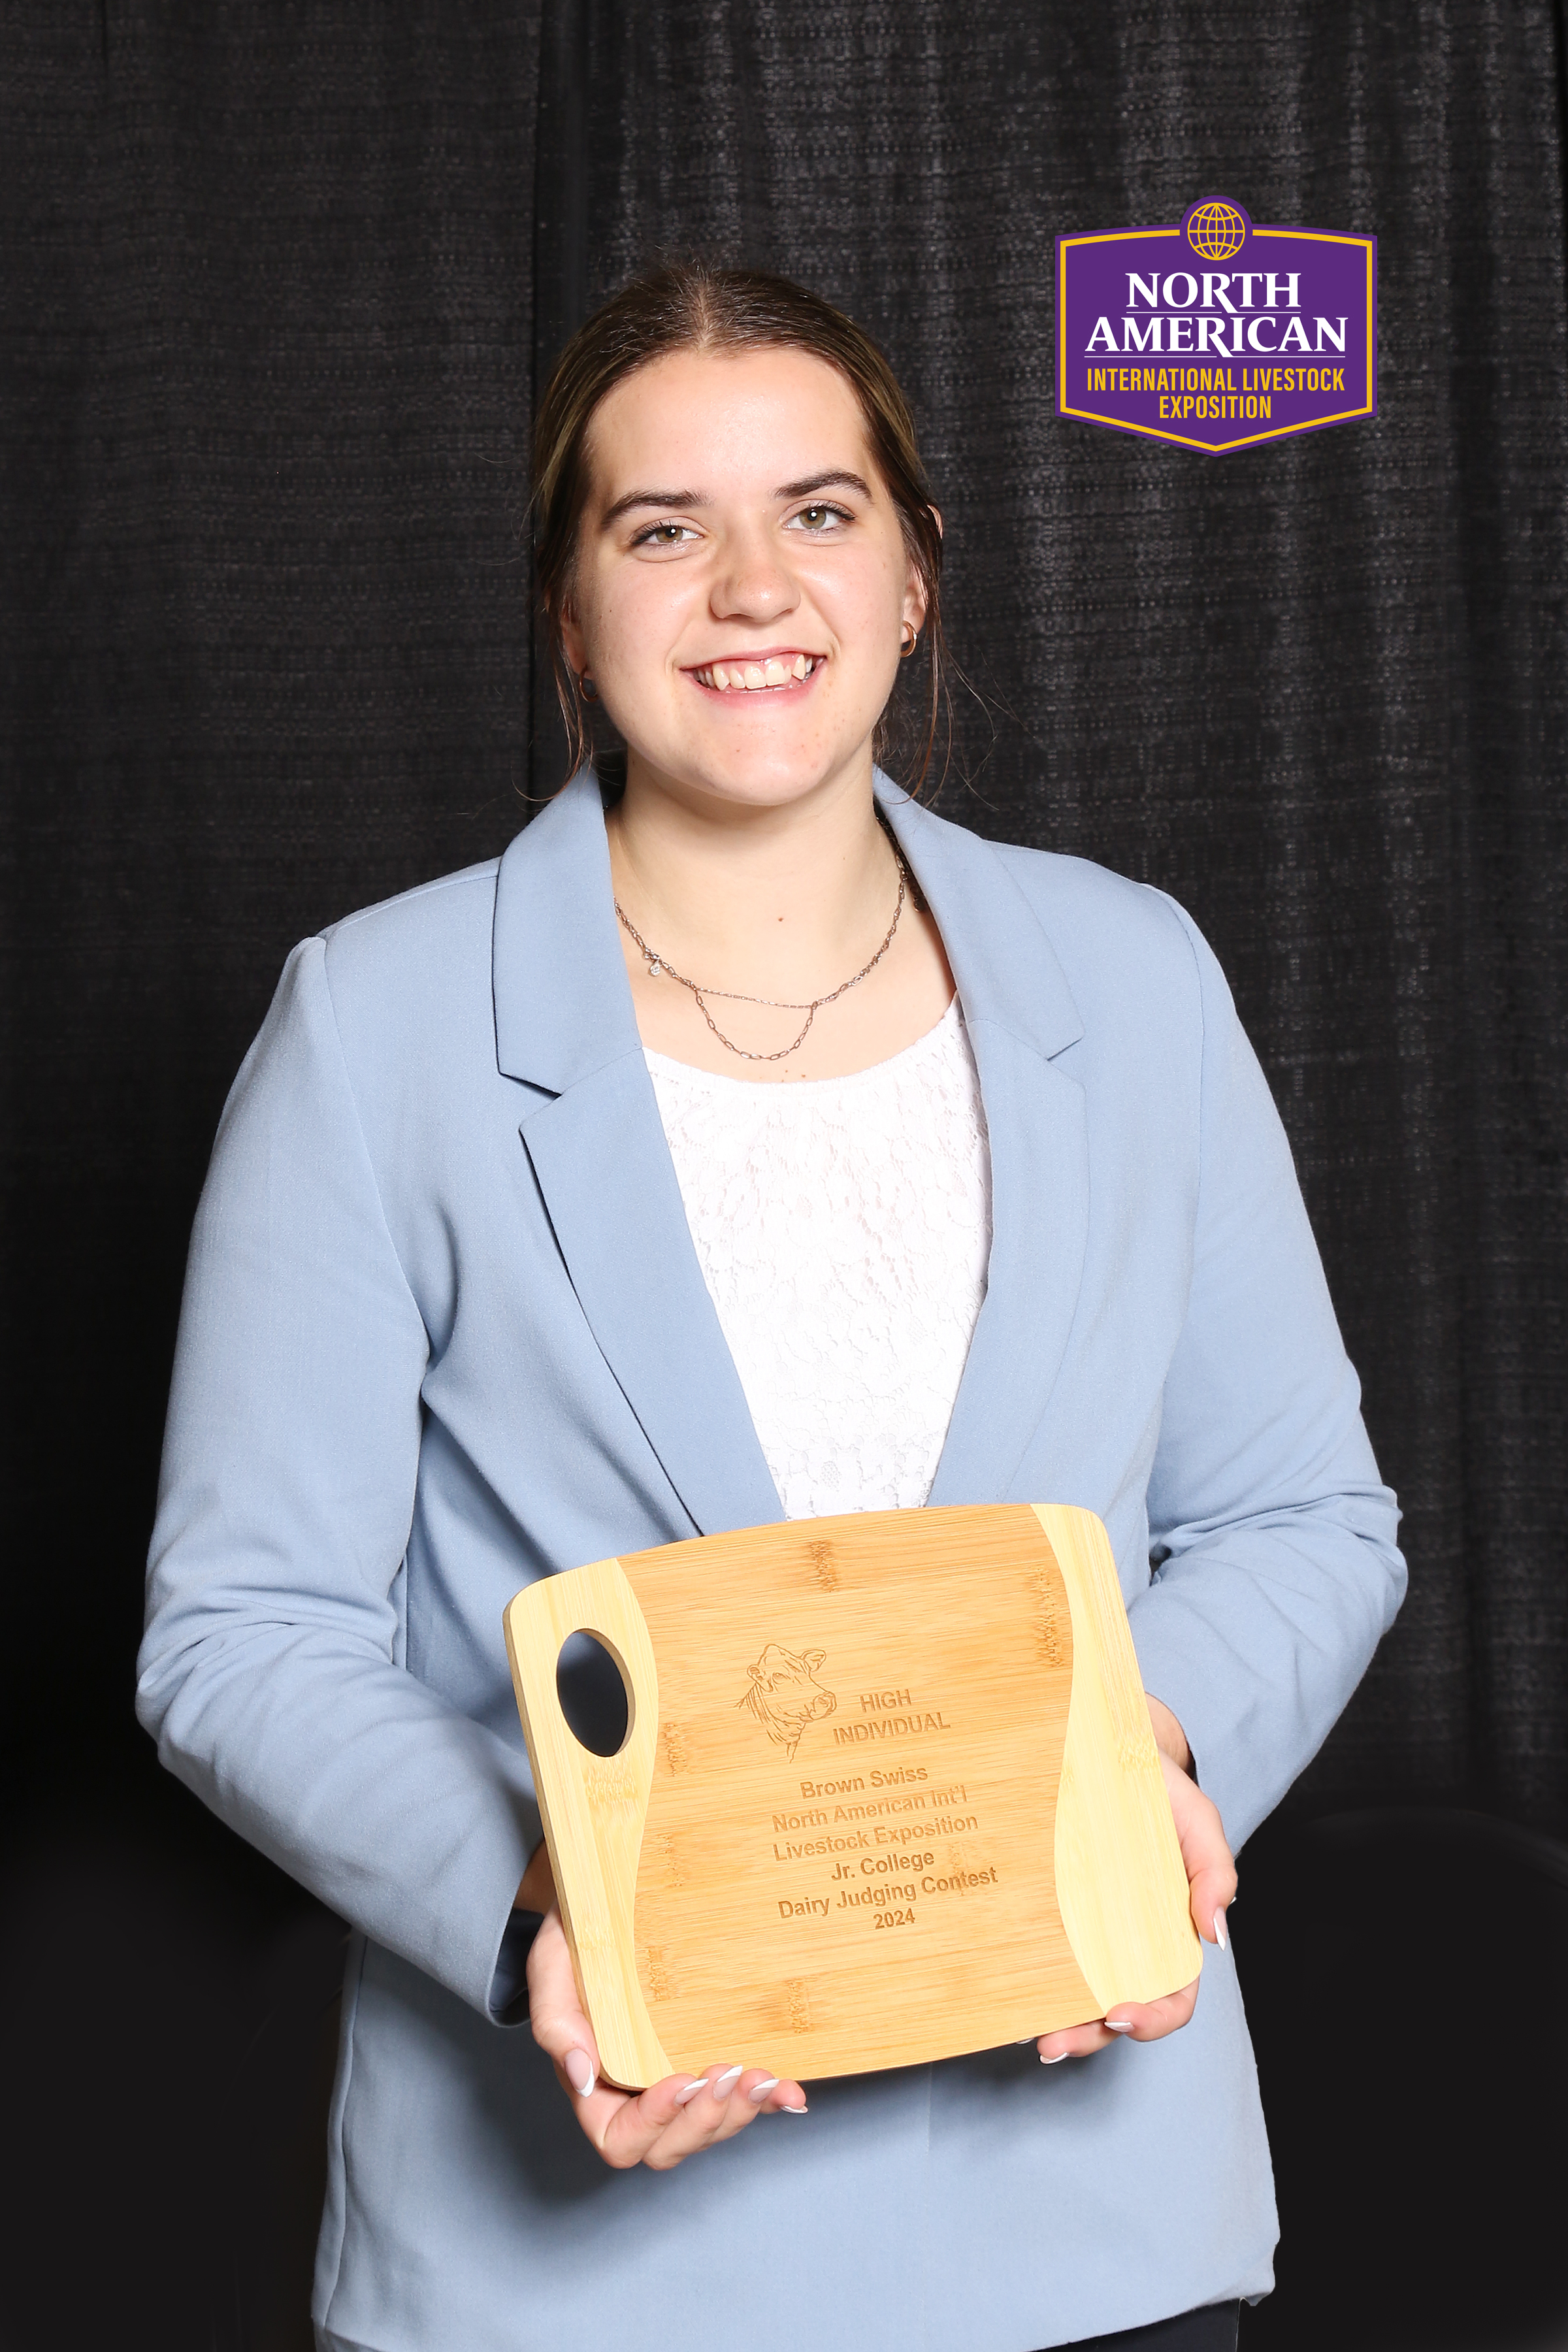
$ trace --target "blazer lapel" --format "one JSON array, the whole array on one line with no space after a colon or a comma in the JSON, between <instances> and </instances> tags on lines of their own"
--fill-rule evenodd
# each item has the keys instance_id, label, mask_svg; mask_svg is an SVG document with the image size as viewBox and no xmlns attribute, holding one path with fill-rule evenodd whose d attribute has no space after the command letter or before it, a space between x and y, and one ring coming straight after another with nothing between
<instances>
[{"instance_id":1,"label":"blazer lapel","mask_svg":"<svg viewBox=\"0 0 1568 2352\"><path fill-rule=\"evenodd\" d=\"M948 954L977 1066L990 1145L994 1223L987 1286L931 1496L931 1506L1004 1500L1048 1402L1066 1351L1082 1278L1089 1216L1087 1120L1082 1089L1053 1059L1083 1034L1082 1024L1051 942L998 854L977 836L936 818L879 775L878 798L931 908Z\"/></svg>"},{"instance_id":2,"label":"blazer lapel","mask_svg":"<svg viewBox=\"0 0 1568 2352\"><path fill-rule=\"evenodd\" d=\"M520 1131L578 1300L600 1349L697 1530L704 1534L779 1520L782 1508L697 1257L643 1054L617 936L601 800L594 777L577 776L503 855L498 882L493 969L499 1067L531 1092Z\"/></svg>"},{"instance_id":3,"label":"blazer lapel","mask_svg":"<svg viewBox=\"0 0 1568 2352\"><path fill-rule=\"evenodd\" d=\"M782 1508L693 1246L640 1042L616 931L601 798L593 776L579 775L505 852L498 879L493 972L499 1068L529 1090L519 1128L572 1282L595 1340L696 1528L704 1534L779 1520ZM941 929L975 1056L990 1142L994 1224L987 1286L930 1500L934 1504L1003 1500L1052 1394L1078 1302L1088 1234L1089 1174L1082 1089L1053 1060L1082 1034L1082 1025L1052 945L1000 856L979 837L934 817L879 774L878 797Z\"/></svg>"}]
</instances>

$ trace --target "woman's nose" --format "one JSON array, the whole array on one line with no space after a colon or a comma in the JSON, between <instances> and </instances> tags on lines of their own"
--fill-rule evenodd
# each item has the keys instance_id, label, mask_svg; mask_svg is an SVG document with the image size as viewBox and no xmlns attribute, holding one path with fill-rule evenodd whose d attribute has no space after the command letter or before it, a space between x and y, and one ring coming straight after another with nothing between
<instances>
[{"instance_id":1,"label":"woman's nose","mask_svg":"<svg viewBox=\"0 0 1568 2352\"><path fill-rule=\"evenodd\" d=\"M786 563L765 540L746 538L727 547L714 577L710 598L715 619L773 619L793 608L798 598L798 590Z\"/></svg>"}]
</instances>

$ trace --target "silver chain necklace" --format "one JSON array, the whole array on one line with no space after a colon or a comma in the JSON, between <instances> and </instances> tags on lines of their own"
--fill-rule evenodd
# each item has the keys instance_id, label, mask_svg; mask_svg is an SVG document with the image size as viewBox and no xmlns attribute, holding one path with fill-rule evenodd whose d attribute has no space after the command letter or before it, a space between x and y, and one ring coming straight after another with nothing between
<instances>
[{"instance_id":1,"label":"silver chain necklace","mask_svg":"<svg viewBox=\"0 0 1568 2352\"><path fill-rule=\"evenodd\" d=\"M887 952L898 929L906 899L906 867L897 846L892 845L899 874L898 898L893 918L880 946L862 969L830 992L809 1002L768 999L698 984L677 971L665 957L651 949L628 919L617 898L614 902L619 920L642 954L650 977L668 976L690 991L710 1031L726 1048L741 1057L764 1063L781 1060L796 1051L811 1030L816 1012L833 1002L867 977ZM754 1053L737 1045L720 1029L704 1000L710 996L755 1003L775 1009L804 1010L807 1015L805 1024L793 1042L776 1053Z\"/></svg>"}]
</instances>

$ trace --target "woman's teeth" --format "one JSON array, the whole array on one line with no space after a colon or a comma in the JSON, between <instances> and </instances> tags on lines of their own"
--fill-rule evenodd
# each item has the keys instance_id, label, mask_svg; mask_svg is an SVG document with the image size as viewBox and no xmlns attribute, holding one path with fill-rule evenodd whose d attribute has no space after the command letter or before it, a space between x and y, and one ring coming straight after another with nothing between
<instances>
[{"instance_id":1,"label":"woman's teeth","mask_svg":"<svg viewBox=\"0 0 1568 2352\"><path fill-rule=\"evenodd\" d=\"M823 657L798 654L792 657L771 656L761 662L713 664L694 673L699 682L721 692L735 690L755 691L791 685L811 676Z\"/></svg>"}]
</instances>

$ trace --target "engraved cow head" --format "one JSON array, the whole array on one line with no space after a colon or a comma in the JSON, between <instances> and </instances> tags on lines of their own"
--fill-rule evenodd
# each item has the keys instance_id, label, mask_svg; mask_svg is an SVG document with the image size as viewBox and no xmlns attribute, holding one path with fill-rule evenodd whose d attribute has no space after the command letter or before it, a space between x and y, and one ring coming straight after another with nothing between
<instances>
[{"instance_id":1,"label":"engraved cow head","mask_svg":"<svg viewBox=\"0 0 1568 2352\"><path fill-rule=\"evenodd\" d=\"M816 1670L824 1664L826 1653L818 1648L797 1654L776 1643L769 1643L750 1669L750 1687L738 1704L752 1712L773 1742L784 1746L792 1759L805 1724L833 1713L837 1697L816 1680Z\"/></svg>"}]
</instances>

